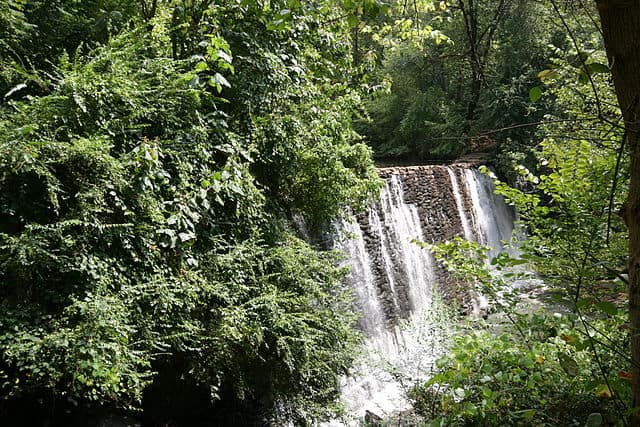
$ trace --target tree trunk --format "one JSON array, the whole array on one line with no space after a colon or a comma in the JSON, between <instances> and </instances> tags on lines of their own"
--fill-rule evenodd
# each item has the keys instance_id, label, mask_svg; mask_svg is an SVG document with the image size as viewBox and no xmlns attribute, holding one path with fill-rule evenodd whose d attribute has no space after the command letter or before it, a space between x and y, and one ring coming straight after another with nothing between
<instances>
[{"instance_id":1,"label":"tree trunk","mask_svg":"<svg viewBox=\"0 0 640 427\"><path fill-rule=\"evenodd\" d=\"M622 214L629 231L629 256L628 260L629 278L629 307L631 342L631 354L633 363L632 394L632 408L640 408L640 236L640 106L640 0L598 0L597 3L601 21L607 55L609 59L618 101L623 114L627 141L630 152L630 163L631 173L627 199L622 210ZM640 411L634 411L630 418L631 425L640 426Z\"/></svg>"},{"instance_id":2,"label":"tree trunk","mask_svg":"<svg viewBox=\"0 0 640 427\"><path fill-rule=\"evenodd\" d=\"M463 0L458 0L458 5L462 14L465 26L465 32L467 37L469 61L471 68L471 73L470 98L467 109L466 120L470 122L475 119L476 111L481 92L483 80L483 62L479 54L478 23L478 13L473 0L469 0L468 7Z\"/></svg>"},{"instance_id":3,"label":"tree trunk","mask_svg":"<svg viewBox=\"0 0 640 427\"><path fill-rule=\"evenodd\" d=\"M485 69L487 65L492 41L496 31L501 23L507 8L506 0L500 0L497 4L492 17L489 21L484 29L480 32L479 23L481 11L479 5L472 0L468 0L468 4L463 0L458 0L458 7L461 11L465 27L465 33L467 37L469 62L470 62L472 78L470 88L470 100L468 104L466 118L468 125L476 119L477 111L483 86L485 83Z\"/></svg>"}]
</instances>

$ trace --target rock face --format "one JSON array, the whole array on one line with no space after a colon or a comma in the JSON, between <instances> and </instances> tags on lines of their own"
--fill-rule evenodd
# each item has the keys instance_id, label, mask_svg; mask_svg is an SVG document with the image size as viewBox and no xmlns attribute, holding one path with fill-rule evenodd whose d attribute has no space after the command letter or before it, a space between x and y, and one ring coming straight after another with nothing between
<instances>
[{"instance_id":1,"label":"rock face","mask_svg":"<svg viewBox=\"0 0 640 427\"><path fill-rule=\"evenodd\" d=\"M379 169L380 176L388 180L396 176L400 178L404 194L404 202L417 207L425 241L431 243L447 241L456 236L464 237L463 218L457 204L456 195L456 190L461 198L464 211L471 216L473 223L473 205L470 196L470 190L465 184L464 171L468 169L460 165L447 166L435 165ZM454 181L451 176L452 172L455 176Z\"/></svg>"},{"instance_id":2,"label":"rock face","mask_svg":"<svg viewBox=\"0 0 640 427\"><path fill-rule=\"evenodd\" d=\"M492 181L469 164L459 164L380 168L379 173L386 181L379 198L372 202L368 210L338 223L333 245L344 252L351 270L347 280L355 295L360 327L368 338L365 343L365 358L343 382L341 387L343 400L357 421L345 425L360 425L365 418L371 425L376 425L376 416L385 418L409 408L400 378L424 378L446 346L446 326L437 322L437 304L433 304L433 289L450 305L455 301L462 311L479 313L481 298L469 291L469 285L456 283L438 263L430 252L416 244L416 240L432 243L446 241L458 236L492 246L495 252L501 250L500 241L508 239L513 229L514 212L506 206L501 197L494 196ZM393 375L385 367L392 366Z\"/></svg>"},{"instance_id":3,"label":"rock face","mask_svg":"<svg viewBox=\"0 0 640 427\"><path fill-rule=\"evenodd\" d=\"M514 212L504 204L502 198L493 194L493 185L490 179L466 164L414 166L379 168L379 175L387 181L379 200L373 202L368 210L343 223L340 228L347 231L337 246L348 253L353 270L349 281L358 294L363 314L360 326L369 334L381 329L389 329L429 304L433 287L437 287L441 296L449 303L456 303L465 313L472 310L470 295L464 287L454 282L446 271L427 250L420 249L415 240L431 243L448 241L457 236L491 246L496 251L500 250L501 241L509 238L513 230ZM343 243L345 239L360 239L357 250L352 245ZM378 305L376 313L369 312L374 305ZM371 303L370 298L377 298L377 304Z\"/></svg>"}]
</instances>

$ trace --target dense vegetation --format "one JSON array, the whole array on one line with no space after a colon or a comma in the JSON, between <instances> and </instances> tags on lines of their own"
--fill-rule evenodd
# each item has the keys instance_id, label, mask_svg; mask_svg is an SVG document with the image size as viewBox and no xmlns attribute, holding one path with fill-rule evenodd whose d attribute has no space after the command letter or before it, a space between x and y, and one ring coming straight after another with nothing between
<instances>
[{"instance_id":1,"label":"dense vegetation","mask_svg":"<svg viewBox=\"0 0 640 427\"><path fill-rule=\"evenodd\" d=\"M480 151L490 153L501 179L498 190L518 208L529 234L522 256L553 290L554 299L571 313L560 316L519 314L517 304L501 304L511 324L498 334L479 331L457 339L433 379L410 390L417 415L431 425L624 425L631 396L630 379L639 382L638 355L630 359L625 291L639 279L625 275L629 235L619 211L630 228L638 206L626 203L625 185L637 175L629 160L638 149L632 113L638 107L616 68L609 69L595 5L523 0L476 1L280 0L139 0L6 0L0 5L0 418L16 425L96 425L113 414L131 415L149 425L308 425L339 413L338 378L349 371L359 341L338 255L323 247L322 235L345 208L362 209L380 185L371 157L396 161L436 161ZM502 295L507 277L486 268L481 249L459 242L435 249L454 274L490 295ZM499 267L523 262L502 257L492 262ZM615 96L628 102L622 115ZM612 43L605 18L606 42Z\"/></svg>"},{"instance_id":2,"label":"dense vegetation","mask_svg":"<svg viewBox=\"0 0 640 427\"><path fill-rule=\"evenodd\" d=\"M368 150L350 128L350 113L359 96L352 80L347 46L340 38L343 22L321 26L320 20L342 12L323 4L234 2L74 2L16 2L2 4L2 107L0 111L0 272L2 313L0 319L2 418L28 424L47 419L61 426L103 412L143 410L149 424L253 424L281 418L301 423L330 413L337 393L337 377L347 370L357 339L335 255L319 251L297 237L291 225L294 217L303 218L311 230L322 228L347 205L359 206L378 185Z\"/></svg>"},{"instance_id":3,"label":"dense vegetation","mask_svg":"<svg viewBox=\"0 0 640 427\"><path fill-rule=\"evenodd\" d=\"M542 102L536 105L530 101L529 91L537 82L537 73L544 68L549 56L549 45L556 42L562 50L567 47L565 37L557 35L547 22L549 15L542 4L525 0L506 0L493 2L473 2L451 1L426 14L423 19L440 29L447 36L436 43L429 40L422 43L404 43L382 58L379 73L391 81L389 94L372 97L366 104L370 121L360 121L358 128L368 137L378 156L421 161L428 159L453 159L465 152L495 149L497 145L505 144L512 151L523 151L513 144L525 145L531 142L534 128L502 129L518 124L538 121L553 104Z\"/></svg>"},{"instance_id":4,"label":"dense vegetation","mask_svg":"<svg viewBox=\"0 0 640 427\"><path fill-rule=\"evenodd\" d=\"M611 83L611 78L593 7L559 7L551 1L546 16L564 29L563 41L554 36L543 69L539 70L528 95L531 103L545 102L544 115L524 144L502 144L502 162L511 159L519 176L505 175L516 189L498 180L498 191L517 207L528 233L521 261L502 256L490 261L497 270L526 262L551 289L549 302L559 313L526 314L507 293L514 273L500 274L484 266L483 251L464 242L450 243L436 249L455 275L478 286L498 304L506 314L505 324L497 332L490 325L487 332L476 332L455 340L450 354L440 361L438 373L429 381L412 390L417 410L433 425L636 425L637 410L631 402L632 385L637 367L637 355L630 352L631 338L626 295L630 285L627 269L629 234L623 222L628 181L631 173L627 139ZM533 150L521 149L528 144Z\"/></svg>"}]
</instances>

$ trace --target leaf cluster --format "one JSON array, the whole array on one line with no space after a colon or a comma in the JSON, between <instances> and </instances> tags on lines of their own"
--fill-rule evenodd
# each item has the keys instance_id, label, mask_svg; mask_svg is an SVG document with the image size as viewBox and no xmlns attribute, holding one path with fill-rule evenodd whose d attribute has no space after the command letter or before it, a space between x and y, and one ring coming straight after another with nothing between
<instances>
[{"instance_id":1,"label":"leaf cluster","mask_svg":"<svg viewBox=\"0 0 640 427\"><path fill-rule=\"evenodd\" d=\"M456 338L450 354L438 361L440 372L422 386L414 388L415 408L429 421L426 425L439 426L480 425L585 425L617 425L620 420L620 403L630 394L629 362L597 343L598 356L592 352L591 336L599 336L598 330L615 340L629 340L626 336L614 337L623 320L619 318L611 321L597 322L587 329L574 327L570 316L533 314L519 317L519 327L529 332L524 339L511 330L496 336L488 332L478 331Z\"/></svg>"},{"instance_id":2,"label":"leaf cluster","mask_svg":"<svg viewBox=\"0 0 640 427\"><path fill-rule=\"evenodd\" d=\"M139 411L159 423L194 424L189 412L196 406L219 425L293 422L300 425L336 412L338 376L347 371L357 339L337 258L296 238L291 219L299 215L319 231L348 205L360 206L379 185L368 151L351 128L350 116L359 95L337 71L348 62L339 34L345 23L320 29L321 16L316 6L274 1L268 9L253 2L178 2L159 4L155 14L140 22L136 10L124 15L134 28L107 32L102 39L85 28L83 18L99 13L92 2L63 10L70 19L77 15L80 34L96 43L85 48L56 41L70 30L68 21L55 21L64 28L57 34L43 23L37 31L56 51L28 52L56 63L54 69L34 64L38 75L48 72L47 85L35 91L30 80L3 79L1 84L15 88L0 109L0 373L3 414L15 415L26 401L34 419L52 417L54 422L67 423L67 413L94 413L97 409ZM21 10L26 22L34 22L38 4ZM52 24L57 15L43 16L39 11L37 18Z\"/></svg>"}]
</instances>

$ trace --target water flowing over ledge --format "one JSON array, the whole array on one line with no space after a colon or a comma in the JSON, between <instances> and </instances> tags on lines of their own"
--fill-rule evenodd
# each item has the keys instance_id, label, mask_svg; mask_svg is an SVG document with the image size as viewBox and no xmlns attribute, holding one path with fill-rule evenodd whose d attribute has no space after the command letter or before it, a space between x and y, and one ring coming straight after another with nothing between
<instances>
[{"instance_id":1,"label":"water flowing over ledge","mask_svg":"<svg viewBox=\"0 0 640 427\"><path fill-rule=\"evenodd\" d=\"M344 378L342 386L343 399L354 419L362 421L366 417L386 416L409 407L403 391L402 378L419 379L428 374L437 358L445 348L443 324L439 320L435 300L460 300L459 291L449 285L449 275L436 261L430 252L419 247L414 241L418 240L430 243L443 242L458 236L492 247L492 256L502 249L501 241L510 239L514 228L515 213L500 196L495 196L491 179L468 165L454 164L382 168L378 170L385 183L378 200L374 201L366 212L343 219L336 227L334 246L345 252L351 271L347 279L356 296L358 310L361 314L359 326L367 337L364 359L350 378ZM463 311L480 314L486 302L479 296L468 293ZM347 421L329 423L333 425L353 424Z\"/></svg>"}]
</instances>

